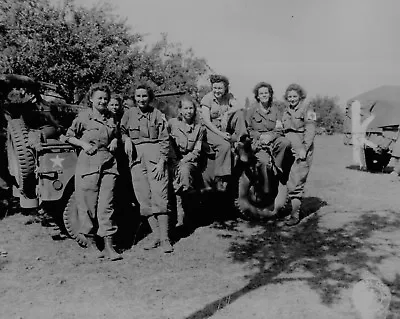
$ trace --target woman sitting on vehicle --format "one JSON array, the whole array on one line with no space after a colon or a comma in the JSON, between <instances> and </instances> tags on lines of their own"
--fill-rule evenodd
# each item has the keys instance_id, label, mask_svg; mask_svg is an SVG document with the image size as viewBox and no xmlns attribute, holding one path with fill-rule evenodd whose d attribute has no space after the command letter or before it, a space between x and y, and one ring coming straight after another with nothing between
<instances>
[{"instance_id":1,"label":"woman sitting on vehicle","mask_svg":"<svg viewBox=\"0 0 400 319\"><path fill-rule=\"evenodd\" d=\"M305 101L306 97L306 92L299 84L292 84L287 87L284 98L287 102L287 106L282 117L282 121L285 132L285 136L291 141L293 151L295 155L295 161L292 166L289 177L288 186L288 192L292 207L291 217L285 224L289 226L293 226L299 223L299 213L305 185L310 169L312 161L314 148L315 128L316 115L311 105Z\"/></svg>"},{"instance_id":2,"label":"woman sitting on vehicle","mask_svg":"<svg viewBox=\"0 0 400 319\"><path fill-rule=\"evenodd\" d=\"M284 137L282 129L282 113L273 102L273 89L271 85L265 82L260 82L255 87L253 91L256 102L249 110L246 116L246 122L250 136L252 140L252 149L261 168L261 172L264 177L264 193L269 193L269 184L267 172L271 164L271 153L273 156L273 162L277 169L277 176L285 191L281 201L277 201L273 211L271 215L275 215L278 211L285 204L286 196L286 185L293 159L291 152L291 144L289 140Z\"/></svg>"},{"instance_id":3,"label":"woman sitting on vehicle","mask_svg":"<svg viewBox=\"0 0 400 319\"><path fill-rule=\"evenodd\" d=\"M107 107L117 126L118 141L121 142L121 122L122 116L124 112L123 101L122 97L118 94L112 93L114 94L111 94L110 100ZM123 150L123 146L119 143L117 148L116 155L118 164L118 168L121 173L121 170L123 165L127 165L126 159L126 155ZM124 178L125 176L121 177Z\"/></svg>"},{"instance_id":4,"label":"woman sitting on vehicle","mask_svg":"<svg viewBox=\"0 0 400 319\"><path fill-rule=\"evenodd\" d=\"M117 125L119 126L120 124L121 119L124 112L123 101L123 99L121 95L113 93L114 94L111 94L110 100L107 106L109 111L114 118Z\"/></svg>"},{"instance_id":5,"label":"woman sitting on vehicle","mask_svg":"<svg viewBox=\"0 0 400 319\"><path fill-rule=\"evenodd\" d=\"M165 253L169 253L173 251L168 235L169 212L168 205L168 177L167 162L169 150L169 136L167 127L167 123L163 115L159 110L154 108L151 104L154 99L154 93L152 89L146 85L139 85L134 92L134 99L136 107L133 107L124 112L121 123L122 137L124 144L124 148L130 159L132 181L136 197L140 207L141 216L146 216L152 231L152 238L149 243L143 249L151 249L160 246Z\"/></svg>"},{"instance_id":6,"label":"woman sitting on vehicle","mask_svg":"<svg viewBox=\"0 0 400 319\"><path fill-rule=\"evenodd\" d=\"M117 232L117 226L113 224L112 219L114 212L114 189L118 173L116 160L114 155L117 145L117 127L113 118L107 110L107 105L110 98L110 88L105 84L93 84L89 91L88 98L92 107L79 113L66 133L66 142L82 148L78 158L75 176L75 195L81 228L79 232L87 237L94 244L96 235L104 241L104 253L110 260L117 260L123 258L113 249L112 236Z\"/></svg>"},{"instance_id":7,"label":"woman sitting on vehicle","mask_svg":"<svg viewBox=\"0 0 400 319\"><path fill-rule=\"evenodd\" d=\"M204 130L197 116L196 107L191 97L185 95L179 102L178 108L179 112L178 117L169 120L169 129L172 142L171 154L170 158L172 162L173 172L173 184L177 202L177 226L183 225L184 213L183 202L188 192L194 189L193 181L195 172L198 166L198 162L201 150L204 134Z\"/></svg>"},{"instance_id":8,"label":"woman sitting on vehicle","mask_svg":"<svg viewBox=\"0 0 400 319\"><path fill-rule=\"evenodd\" d=\"M206 128L207 142L209 146L215 153L215 178L218 190L223 192L226 188L227 180L231 173L232 160L231 155L231 143L239 142L242 137L246 135L246 128L242 110L236 105L236 101L233 96L229 91L229 81L225 76L219 75L211 75L210 80L212 87L212 91L204 96L201 101L202 115L203 122Z\"/></svg>"}]
</instances>

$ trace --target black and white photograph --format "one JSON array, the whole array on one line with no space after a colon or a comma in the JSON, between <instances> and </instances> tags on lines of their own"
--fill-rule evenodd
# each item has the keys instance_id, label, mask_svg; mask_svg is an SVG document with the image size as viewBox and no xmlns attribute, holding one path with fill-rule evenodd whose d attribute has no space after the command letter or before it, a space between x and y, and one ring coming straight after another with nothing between
<instances>
[{"instance_id":1,"label":"black and white photograph","mask_svg":"<svg viewBox=\"0 0 400 319\"><path fill-rule=\"evenodd\" d=\"M393 0L0 0L0 319L294 319L400 319L400 40L400 1Z\"/></svg>"}]
</instances>

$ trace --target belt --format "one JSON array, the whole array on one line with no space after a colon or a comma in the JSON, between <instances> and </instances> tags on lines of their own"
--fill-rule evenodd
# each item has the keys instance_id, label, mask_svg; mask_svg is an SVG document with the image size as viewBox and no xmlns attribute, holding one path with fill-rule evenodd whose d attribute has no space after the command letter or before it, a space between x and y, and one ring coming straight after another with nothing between
<instances>
[{"instance_id":1,"label":"belt","mask_svg":"<svg viewBox=\"0 0 400 319\"><path fill-rule=\"evenodd\" d=\"M135 145L146 144L155 144L160 142L162 140L158 139L155 139L146 138L142 139L132 139L132 141Z\"/></svg>"},{"instance_id":2,"label":"belt","mask_svg":"<svg viewBox=\"0 0 400 319\"><path fill-rule=\"evenodd\" d=\"M283 130L285 134L286 133L290 132L297 133L304 133L305 131L305 129L296 129L298 130L291 128L287 129L285 129Z\"/></svg>"}]
</instances>

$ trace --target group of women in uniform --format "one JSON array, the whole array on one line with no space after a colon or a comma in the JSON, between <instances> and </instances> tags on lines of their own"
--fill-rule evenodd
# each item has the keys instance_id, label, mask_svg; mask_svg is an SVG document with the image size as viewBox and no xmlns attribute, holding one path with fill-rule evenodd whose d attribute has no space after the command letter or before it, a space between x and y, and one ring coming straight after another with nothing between
<instances>
[{"instance_id":1,"label":"group of women in uniform","mask_svg":"<svg viewBox=\"0 0 400 319\"><path fill-rule=\"evenodd\" d=\"M120 163L128 163L130 174L141 216L146 217L152 232L145 249L161 248L165 254L173 251L169 236L169 186L172 181L177 207L177 226L182 225L184 215L183 202L186 196L195 189L194 177L198 169L199 159L205 147L215 151L215 174L217 189L224 192L232 169L232 149L236 150L240 161L247 162L246 145L250 145L261 163L265 157L265 147L272 147L282 183L287 185L293 208L287 225L295 225L299 220L299 210L305 183L312 160L315 114L309 105L305 104L305 92L299 85L292 85L287 88L285 95L287 107L283 114L274 105L272 87L267 83L259 83L254 90L256 102L247 114L237 104L229 89L229 81L225 76L210 76L212 91L202 98L200 112L191 96L180 98L178 109L178 117L167 120L160 110L153 108L154 92L148 85L140 85L135 88L133 99L134 105L123 110L124 101L117 95L113 95L106 84L94 84L88 92L90 107L79 113L66 133L65 141L82 149L78 157L75 179L75 195L81 228L78 232L99 249L99 257L117 261L123 257L113 248L113 237L118 228L113 221L115 192L115 187L123 170ZM296 156L294 163L287 164L283 158L290 152Z\"/></svg>"}]
</instances>

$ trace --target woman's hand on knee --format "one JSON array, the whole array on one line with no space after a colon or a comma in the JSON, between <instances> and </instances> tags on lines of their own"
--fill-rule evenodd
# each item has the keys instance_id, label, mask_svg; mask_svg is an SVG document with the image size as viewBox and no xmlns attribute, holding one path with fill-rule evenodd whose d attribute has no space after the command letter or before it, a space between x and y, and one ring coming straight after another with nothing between
<instances>
[{"instance_id":1,"label":"woman's hand on knee","mask_svg":"<svg viewBox=\"0 0 400 319\"><path fill-rule=\"evenodd\" d=\"M164 160L165 159L160 159L160 160L156 166L154 171L156 180L161 180L165 175L165 171L166 171L165 167L166 163Z\"/></svg>"},{"instance_id":2,"label":"woman's hand on knee","mask_svg":"<svg viewBox=\"0 0 400 319\"><path fill-rule=\"evenodd\" d=\"M130 139L125 139L124 148L125 152L130 158L132 157L133 149L132 143Z\"/></svg>"}]
</instances>

